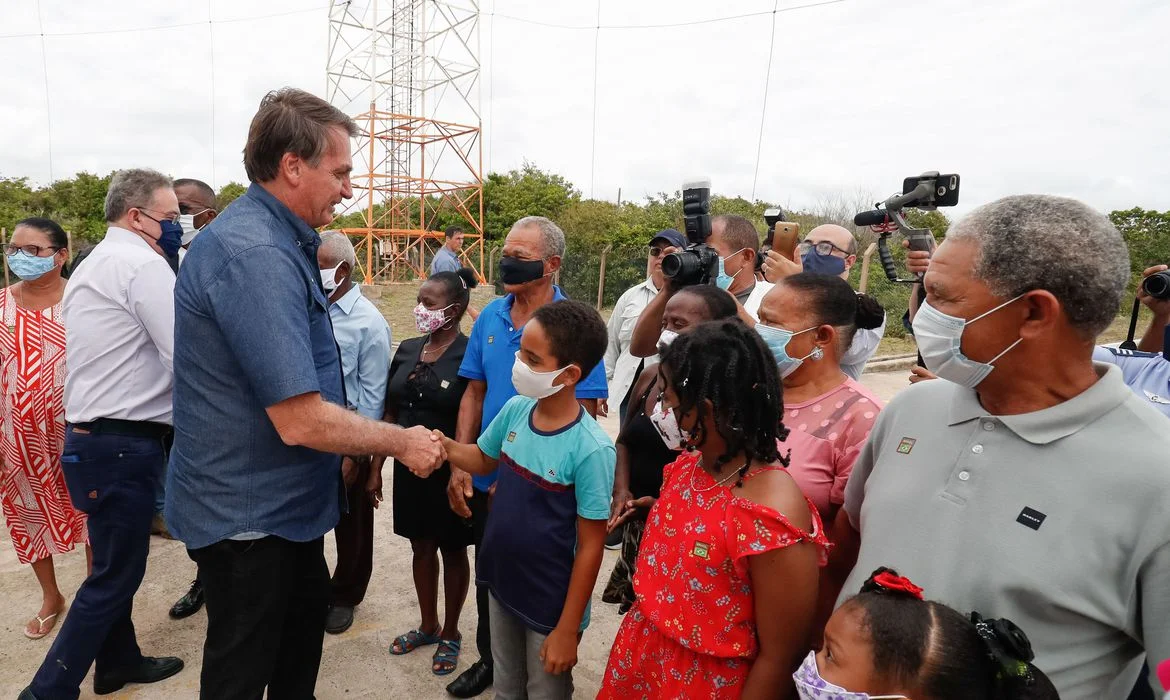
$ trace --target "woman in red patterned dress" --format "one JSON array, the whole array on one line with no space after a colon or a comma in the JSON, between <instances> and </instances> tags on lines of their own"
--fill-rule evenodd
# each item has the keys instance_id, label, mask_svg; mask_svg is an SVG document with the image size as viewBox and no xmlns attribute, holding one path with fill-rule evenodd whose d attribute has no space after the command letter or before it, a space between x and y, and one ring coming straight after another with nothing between
<instances>
[{"instance_id":1,"label":"woman in red patterned dress","mask_svg":"<svg viewBox=\"0 0 1170 700\"><path fill-rule=\"evenodd\" d=\"M791 675L806 653L816 604L818 577L828 547L817 512L785 470L786 459L777 452L777 439L783 437L781 388L776 362L758 335L738 321L715 321L677 338L662 355L659 373L660 400L651 418L668 447L687 450L665 470L661 496L649 513L634 577L635 603L623 621L609 659L599 698L794 698Z\"/></svg>"},{"instance_id":2,"label":"woman in red patterned dress","mask_svg":"<svg viewBox=\"0 0 1170 700\"><path fill-rule=\"evenodd\" d=\"M5 252L9 267L22 281L0 291L3 322L0 332L0 392L3 396L3 409L0 415L0 503L19 562L31 565L44 595L41 609L25 626L25 636L37 640L51 632L66 604L57 584L52 556L71 551L78 542L88 542L84 514L74 509L62 473L60 461L64 440L65 333L61 318L61 302L65 287L63 272L68 258L67 234L52 220L33 218L18 222Z\"/></svg>"}]
</instances>

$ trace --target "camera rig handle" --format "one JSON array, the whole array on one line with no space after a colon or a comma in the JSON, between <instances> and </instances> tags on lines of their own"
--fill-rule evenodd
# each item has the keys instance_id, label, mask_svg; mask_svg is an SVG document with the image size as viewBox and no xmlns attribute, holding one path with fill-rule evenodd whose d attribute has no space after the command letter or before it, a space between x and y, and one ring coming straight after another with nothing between
<instances>
[{"instance_id":1,"label":"camera rig handle","mask_svg":"<svg viewBox=\"0 0 1170 700\"><path fill-rule=\"evenodd\" d=\"M931 180L921 181L911 192L891 196L884 202L878 204L874 210L857 214L854 219L855 226L868 226L879 235L877 243L879 256L884 272L889 280L896 283L913 284L921 282L921 275L916 275L912 278L901 278L889 246L889 236L896 231L900 231L908 242L910 250L933 251L936 242L933 235L929 229L920 229L910 226L901 212L905 207L919 207L930 208L931 199L934 193L934 182ZM937 177L939 173L926 173L924 177L931 175Z\"/></svg>"}]
</instances>

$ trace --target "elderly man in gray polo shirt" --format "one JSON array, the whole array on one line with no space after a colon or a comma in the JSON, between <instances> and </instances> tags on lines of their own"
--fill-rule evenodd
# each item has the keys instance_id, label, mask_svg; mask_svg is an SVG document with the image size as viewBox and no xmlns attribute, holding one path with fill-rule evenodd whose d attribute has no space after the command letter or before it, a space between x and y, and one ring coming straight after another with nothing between
<instances>
[{"instance_id":1,"label":"elderly man in gray polo shirt","mask_svg":"<svg viewBox=\"0 0 1170 700\"><path fill-rule=\"evenodd\" d=\"M1095 338L1115 318L1128 276L1128 254L1119 233L1104 216L1076 201L1048 196L1016 196L981 206L953 227L931 261L925 280L927 298L914 320L915 336L928 369L950 381L923 382L900 393L883 411L851 474L843 507L833 527L834 554L822 600L849 596L878 566L891 566L925 588L925 595L960 609L1013 620L1028 634L1036 653L1036 665L1048 674L1064 698L1124 699L1133 687L1146 653L1154 664L1170 656L1170 431L1164 418L1126 388L1118 368L1091 362Z\"/></svg>"}]
</instances>

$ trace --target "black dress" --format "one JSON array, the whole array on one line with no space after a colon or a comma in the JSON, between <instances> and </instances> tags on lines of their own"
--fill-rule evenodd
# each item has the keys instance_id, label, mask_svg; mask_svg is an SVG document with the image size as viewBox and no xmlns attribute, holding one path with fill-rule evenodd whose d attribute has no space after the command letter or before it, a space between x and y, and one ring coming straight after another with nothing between
<instances>
[{"instance_id":1,"label":"black dress","mask_svg":"<svg viewBox=\"0 0 1170 700\"><path fill-rule=\"evenodd\" d=\"M439 430L449 437L454 437L459 407L468 381L458 376L468 339L461 332L437 360L431 364L419 362L422 348L427 340L425 336L406 340L400 344L390 366L386 405L396 409L398 424L404 427L422 426ZM462 519L451 510L446 491L450 475L449 465L445 463L427 478L419 478L395 460L392 487L393 527L395 533L409 539L435 539L442 548L472 545L471 521Z\"/></svg>"}]
</instances>

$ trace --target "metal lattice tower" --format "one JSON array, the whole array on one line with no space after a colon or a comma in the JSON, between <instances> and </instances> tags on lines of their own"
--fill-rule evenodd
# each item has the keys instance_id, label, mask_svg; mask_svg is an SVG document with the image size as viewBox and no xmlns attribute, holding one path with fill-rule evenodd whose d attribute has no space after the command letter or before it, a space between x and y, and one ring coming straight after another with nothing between
<instances>
[{"instance_id":1,"label":"metal lattice tower","mask_svg":"<svg viewBox=\"0 0 1170 700\"><path fill-rule=\"evenodd\" d=\"M343 215L350 215L342 232L362 239L359 251L366 283L426 278L431 255L444 241L443 233L432 228L455 217L465 230L464 262L481 274L483 257L483 204L481 127L479 89L479 0L331 0L327 74L327 100L353 117L363 132L356 140L353 178L354 196Z\"/></svg>"}]
</instances>

